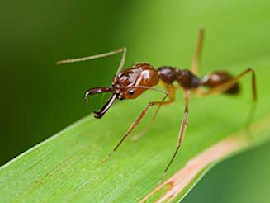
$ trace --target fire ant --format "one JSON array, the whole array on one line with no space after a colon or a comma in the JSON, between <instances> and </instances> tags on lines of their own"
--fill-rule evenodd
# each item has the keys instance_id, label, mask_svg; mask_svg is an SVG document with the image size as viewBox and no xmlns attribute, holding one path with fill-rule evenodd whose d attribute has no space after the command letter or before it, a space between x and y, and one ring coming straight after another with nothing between
<instances>
[{"instance_id":1,"label":"fire ant","mask_svg":"<svg viewBox=\"0 0 270 203\"><path fill-rule=\"evenodd\" d=\"M110 87L96 87L88 89L85 93L84 98L85 103L88 97L98 93L111 92L112 96L106 104L102 107L100 111L94 111L95 117L100 119L106 113L115 101L117 99L121 100L128 99L134 99L138 97L147 90L153 90L165 94L161 101L155 101L149 102L133 123L113 150L108 156L115 152L122 143L130 134L144 117L150 107L157 106L156 110L150 124L154 121L161 106L166 106L172 104L175 99L175 95L176 87L174 83L175 82L184 90L185 105L182 123L179 131L177 147L172 157L164 171L164 175L167 172L171 164L172 164L181 145L184 134L187 127L187 121L189 101L191 93L202 96L207 96L216 93L223 93L227 95L237 95L239 92L239 79L251 72L252 76L252 81L253 101L257 101L257 94L255 76L254 70L251 67L234 77L229 73L225 71L216 71L206 75L203 77L198 77L198 69L204 37L204 28L200 28L199 30L195 53L191 65L191 70L187 69L180 69L170 66L163 66L156 69L149 63L137 63L129 68L122 70L124 66L126 53L126 48L115 50L107 53L90 56L82 58L61 60L57 64L71 63L95 59L101 58L117 54L122 53L119 67ZM160 82L162 82L167 91L164 91L153 88ZM202 90L201 87L207 88L207 90Z\"/></svg>"}]
</instances>

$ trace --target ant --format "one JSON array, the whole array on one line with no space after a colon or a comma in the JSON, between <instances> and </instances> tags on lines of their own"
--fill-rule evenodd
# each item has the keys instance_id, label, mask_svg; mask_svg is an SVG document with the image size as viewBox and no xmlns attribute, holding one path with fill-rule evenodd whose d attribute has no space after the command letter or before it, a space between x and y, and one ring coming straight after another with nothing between
<instances>
[{"instance_id":1,"label":"ant","mask_svg":"<svg viewBox=\"0 0 270 203\"><path fill-rule=\"evenodd\" d=\"M122 53L119 67L110 87L96 87L88 89L85 93L84 98L84 102L87 102L87 97L98 93L111 92L112 95L105 105L101 109L100 111L94 111L94 116L100 119L109 109L115 101L117 99L121 100L128 99L134 99L138 97L147 90L151 90L160 92L164 94L164 96L161 101L155 101L149 102L129 128L122 138L107 158L114 152L115 152L122 143L136 127L144 117L150 107L157 106L156 110L150 124L146 130L148 129L155 119L161 106L166 106L172 104L175 100L175 95L176 87L174 83L175 82L183 89L184 95L184 100L185 104L182 122L179 132L177 146L172 157L164 171L164 175L166 173L173 162L181 145L187 126L189 101L191 93L202 96L207 96L216 93L223 93L227 95L237 95L239 92L239 79L249 73L252 73L252 85L253 101L257 101L257 95L255 75L254 71L251 67L234 77L229 73L225 71L215 71L200 78L198 75L198 70L205 32L203 27L199 29L195 53L191 65L191 70L187 69L180 69L170 66L163 66L156 69L149 63L135 63L132 67L122 70L124 66L126 53L126 48L115 50L107 53L90 56L82 58L61 60L57 64L71 63L95 59L101 58L117 54ZM161 81L167 92L154 88ZM201 87L207 88L207 90L202 90Z\"/></svg>"}]
</instances>

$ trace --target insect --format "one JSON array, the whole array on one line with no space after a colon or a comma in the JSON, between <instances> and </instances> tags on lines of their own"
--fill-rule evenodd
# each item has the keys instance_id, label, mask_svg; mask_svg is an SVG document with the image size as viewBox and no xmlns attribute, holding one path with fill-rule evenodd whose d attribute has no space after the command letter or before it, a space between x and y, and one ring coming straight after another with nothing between
<instances>
[{"instance_id":1,"label":"insect","mask_svg":"<svg viewBox=\"0 0 270 203\"><path fill-rule=\"evenodd\" d=\"M157 91L165 95L160 101L153 101L149 102L139 115L136 120L132 123L127 131L108 157L118 149L118 148L136 127L144 117L150 107L157 107L149 127L156 117L161 106L166 106L172 104L175 100L175 92L178 84L183 90L185 107L184 108L183 117L178 136L177 146L168 164L164 171L164 175L166 173L173 162L181 145L187 126L189 102L191 93L202 96L207 96L216 93L222 93L228 95L237 95L239 92L239 79L250 73L252 74L252 85L253 101L257 101L257 96L255 74L253 69L249 68L234 77L229 73L225 71L216 71L201 77L198 76L198 70L205 32L203 27L199 29L195 52L190 69L180 69L170 66L163 66L156 69L149 63L136 63L130 68L123 69L125 62L126 48L115 50L107 53L90 56L82 58L72 59L68 59L60 61L57 64L71 63L101 58L121 53L122 55L119 67L113 80L110 87L96 87L88 89L85 93L84 97L84 101L86 101L88 96L91 96L98 93L109 92L112 94L110 98L100 111L94 111L94 116L97 118L102 118L116 100L134 99L138 97L148 90ZM166 92L155 88L159 82L162 82L166 90Z\"/></svg>"}]
</instances>

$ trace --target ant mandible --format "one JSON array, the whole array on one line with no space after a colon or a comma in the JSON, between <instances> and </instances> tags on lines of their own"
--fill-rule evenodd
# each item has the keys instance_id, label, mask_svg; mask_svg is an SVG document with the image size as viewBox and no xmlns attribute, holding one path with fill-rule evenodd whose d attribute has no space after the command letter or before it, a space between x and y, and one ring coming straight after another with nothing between
<instances>
[{"instance_id":1,"label":"ant mandible","mask_svg":"<svg viewBox=\"0 0 270 203\"><path fill-rule=\"evenodd\" d=\"M207 96L216 93L223 93L229 95L237 95L239 92L239 79L246 75L248 73L252 73L252 79L253 101L256 101L257 97L255 74L253 68L248 68L243 72L234 77L229 73L225 71L216 71L206 75L202 78L198 77L198 69L204 37L204 28L200 28L199 30L195 53L191 65L191 70L185 69L180 69L169 66L163 66L156 69L149 63L137 63L129 68L122 70L125 62L126 48L116 50L106 53L81 58L61 60L57 64L71 63L101 58L117 54L122 53L119 67L110 87L96 87L88 89L85 93L84 100L86 103L87 97L98 93L111 92L112 95L108 102L102 107L100 111L94 111L95 117L100 119L107 112L116 99L122 100L127 99L134 99L138 97L147 90L152 90L164 93L164 98L160 101L153 101L148 103L148 104L139 115L137 119L133 122L125 134L107 158L114 152L115 152L122 143L130 134L140 122L148 111L150 107L157 106L156 110L150 124L154 121L161 106L171 105L175 99L176 86L174 84L175 81L184 90L185 105L182 123L179 131L177 147L170 161L164 171L164 175L167 172L171 164L172 164L181 145L184 134L187 127L187 121L189 101L191 92L201 96ZM167 91L163 91L153 88L161 81ZM204 91L199 87L205 87L209 90Z\"/></svg>"}]
</instances>

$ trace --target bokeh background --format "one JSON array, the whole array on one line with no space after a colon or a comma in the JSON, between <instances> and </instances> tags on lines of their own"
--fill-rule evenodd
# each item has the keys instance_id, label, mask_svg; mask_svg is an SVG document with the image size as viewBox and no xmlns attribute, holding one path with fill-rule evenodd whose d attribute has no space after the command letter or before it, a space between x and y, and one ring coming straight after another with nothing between
<instances>
[{"instance_id":1,"label":"bokeh background","mask_svg":"<svg viewBox=\"0 0 270 203\"><path fill-rule=\"evenodd\" d=\"M264 57L269 55L270 41L270 18L270 3L265 0L256 0L182 1L175 0L171 1L154 0L150 1L136 0L127 1L123 0L111 1L102 0L98 1L53 0L41 1L28 0L15 2L9 1L1 2L0 13L0 123L1 130L0 141L0 166L19 154L81 118L87 115L94 109L100 107L103 97L95 97L87 106L82 103L82 95L88 87L109 85L118 65L120 56L115 56L89 62L59 66L54 63L60 59L78 57L104 52L123 47L128 47L127 60L127 66L136 61L146 61L158 66L166 64L181 67L189 67L194 48L198 26L206 26L206 41L202 61L202 72L206 73L217 68L224 68L229 64L241 62L249 58L262 57L256 53L264 53ZM183 202L269 202L269 195L270 143L261 147L244 153L224 162L213 169L198 185ZM221 60L215 60L215 53L223 53L225 57ZM244 39L247 35L251 39L248 45ZM257 38L264 38L269 40L257 42Z\"/></svg>"}]
</instances>

